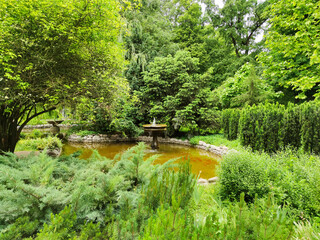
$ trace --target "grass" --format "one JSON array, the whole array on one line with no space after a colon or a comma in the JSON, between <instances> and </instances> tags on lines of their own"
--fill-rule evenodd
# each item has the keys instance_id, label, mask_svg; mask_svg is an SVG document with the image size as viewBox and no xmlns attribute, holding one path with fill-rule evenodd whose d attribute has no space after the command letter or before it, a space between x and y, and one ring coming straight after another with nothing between
<instances>
[{"instance_id":1,"label":"grass","mask_svg":"<svg viewBox=\"0 0 320 240\"><path fill-rule=\"evenodd\" d=\"M226 146L226 147L238 150L243 149L243 148L240 143L239 139L231 141L226 139L223 135L224 134L215 134L213 135L201 136L197 136L193 137L190 139L190 143L195 145L199 143L199 141L202 141L212 145L219 146Z\"/></svg>"}]
</instances>

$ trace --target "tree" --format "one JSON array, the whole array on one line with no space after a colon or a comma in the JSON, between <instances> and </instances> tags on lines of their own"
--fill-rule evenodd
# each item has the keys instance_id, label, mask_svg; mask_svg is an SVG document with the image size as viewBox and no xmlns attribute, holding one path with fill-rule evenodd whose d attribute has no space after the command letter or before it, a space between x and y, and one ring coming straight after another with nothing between
<instances>
[{"instance_id":1,"label":"tree","mask_svg":"<svg viewBox=\"0 0 320 240\"><path fill-rule=\"evenodd\" d=\"M268 5L268 0L264 1L260 3L256 0L224 0L224 6L220 9L210 0L205 0L203 1L206 5L206 12L209 17L211 25L218 29L220 33L228 43L232 44L234 50L237 57L247 56L251 54L255 55L255 51L259 49L255 41L256 37L260 32L264 23L267 21L268 17L265 10Z\"/></svg>"},{"instance_id":2,"label":"tree","mask_svg":"<svg viewBox=\"0 0 320 240\"><path fill-rule=\"evenodd\" d=\"M304 99L313 95L317 98L320 96L319 86L320 80L320 40L319 36L320 32L320 2L316 0L283 0L274 2L271 8L271 17L270 21L271 27L267 33L266 42L266 51L260 54L259 59L261 63L265 66L265 77L277 87L291 88L296 91L296 98Z\"/></svg>"},{"instance_id":3,"label":"tree","mask_svg":"<svg viewBox=\"0 0 320 240\"><path fill-rule=\"evenodd\" d=\"M256 71L254 65L250 64L244 64L236 73L233 77L227 79L221 86L217 88L214 92L219 100L218 101L222 108L237 107L248 105L252 106L252 105L260 103L277 96L278 94L275 93L270 85L264 80L260 78L256 75Z\"/></svg>"},{"instance_id":4,"label":"tree","mask_svg":"<svg viewBox=\"0 0 320 240\"><path fill-rule=\"evenodd\" d=\"M212 47L207 45L207 37L212 33L212 27L204 27L204 20L202 16L202 12L201 7L196 1L179 1L180 8L178 8L179 15L177 17L177 23L173 30L174 34L174 41L179 44L179 48L190 52L192 57L199 59L199 68L201 73L205 72L211 64L211 60L209 53Z\"/></svg>"},{"instance_id":5,"label":"tree","mask_svg":"<svg viewBox=\"0 0 320 240\"><path fill-rule=\"evenodd\" d=\"M31 119L45 112L52 110L59 104L66 104L77 101L82 97L87 97L107 102L111 99L117 85L116 81L123 64L122 51L118 41L118 36L122 23L119 13L120 7L116 0L73 1L53 0L0 0L0 139L0 152L13 151L23 128Z\"/></svg>"},{"instance_id":6,"label":"tree","mask_svg":"<svg viewBox=\"0 0 320 240\"><path fill-rule=\"evenodd\" d=\"M140 90L142 83L142 72L147 71L149 63L152 62L155 57L163 57L169 54L174 54L178 49L178 45L173 42L174 35L172 31L172 24L166 15L163 8L164 3L159 0L143 0L139 7L134 8L130 11L126 11L124 15L126 19L128 32L124 37L126 52L126 58L128 62L127 68L124 73L130 84L131 90Z\"/></svg>"},{"instance_id":7,"label":"tree","mask_svg":"<svg viewBox=\"0 0 320 240\"><path fill-rule=\"evenodd\" d=\"M186 51L178 51L174 57L170 55L166 57L156 58L150 65L149 71L145 73L143 80L144 86L138 94L141 106L141 110L145 120L147 119L152 120L154 116L160 122L167 123L169 135L177 132L181 126L192 128L198 127L201 118L200 114L206 111L210 106L208 99L210 95L210 90L208 81L199 74L199 60L196 58L192 58L190 53Z\"/></svg>"}]
</instances>

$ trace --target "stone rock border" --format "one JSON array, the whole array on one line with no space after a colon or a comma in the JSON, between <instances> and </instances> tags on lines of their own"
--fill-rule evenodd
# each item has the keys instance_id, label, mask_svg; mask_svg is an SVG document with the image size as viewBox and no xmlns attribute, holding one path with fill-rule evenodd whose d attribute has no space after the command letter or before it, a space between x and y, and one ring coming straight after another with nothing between
<instances>
[{"instance_id":1,"label":"stone rock border","mask_svg":"<svg viewBox=\"0 0 320 240\"><path fill-rule=\"evenodd\" d=\"M123 142L150 142L152 141L152 137L142 136L135 138L127 138L120 135L115 135L97 134L84 136L82 137L78 135L74 134L73 134L68 137L68 142L81 143L100 143ZM161 143L168 143L184 145L186 146L199 148L213 153L219 156L224 156L222 155L228 154L227 153L229 149L227 147L223 146L218 147L213 145L208 144L200 140L198 145L192 145L188 140L184 140L173 138L165 138L159 137L158 140Z\"/></svg>"},{"instance_id":2,"label":"stone rock border","mask_svg":"<svg viewBox=\"0 0 320 240\"><path fill-rule=\"evenodd\" d=\"M26 129L44 129L48 128L48 129L52 127L52 124L40 124L38 125L27 125L23 128ZM59 124L58 126L61 128L70 128L74 126L77 126L77 124Z\"/></svg>"},{"instance_id":3,"label":"stone rock border","mask_svg":"<svg viewBox=\"0 0 320 240\"><path fill-rule=\"evenodd\" d=\"M74 134L73 134L68 137L68 142L79 143L100 143L123 142L151 142L153 137L144 136L140 136L136 138L127 138L120 135L111 135L101 134L82 136L84 137ZM200 140L198 145L192 145L188 140L184 140L173 138L167 138L159 137L158 140L161 143L179 144L187 146L194 147L208 151L213 153L219 156L222 156L228 153L229 149L225 146L216 146L208 144ZM208 179L199 178L197 184L205 186L209 184L216 184L219 179L216 176Z\"/></svg>"},{"instance_id":4,"label":"stone rock border","mask_svg":"<svg viewBox=\"0 0 320 240\"><path fill-rule=\"evenodd\" d=\"M18 151L13 153L19 158L21 158L29 156L31 154L35 154L33 155L37 156L43 151ZM51 157L56 158L54 157L59 157L61 155L62 151L62 149L60 148L56 148L54 149L47 149L46 154Z\"/></svg>"},{"instance_id":5,"label":"stone rock border","mask_svg":"<svg viewBox=\"0 0 320 240\"><path fill-rule=\"evenodd\" d=\"M82 136L84 137L74 134L73 134L68 137L68 142L81 143L100 143L123 142L150 142L152 141L152 137L144 136L140 136L136 138L127 138L120 135L111 135L101 134ZM174 138L167 138L159 137L158 140L161 143L179 144L180 145L191 146L211 152L219 156L225 155L228 151L229 150L227 147L223 146L216 146L208 144L200 140L198 145L193 145L187 140L182 140Z\"/></svg>"},{"instance_id":6,"label":"stone rock border","mask_svg":"<svg viewBox=\"0 0 320 240\"><path fill-rule=\"evenodd\" d=\"M218 182L219 178L217 177L213 177L208 179L204 179L202 178L198 179L197 184L200 185L206 186L207 185L212 184L216 184Z\"/></svg>"}]
</instances>

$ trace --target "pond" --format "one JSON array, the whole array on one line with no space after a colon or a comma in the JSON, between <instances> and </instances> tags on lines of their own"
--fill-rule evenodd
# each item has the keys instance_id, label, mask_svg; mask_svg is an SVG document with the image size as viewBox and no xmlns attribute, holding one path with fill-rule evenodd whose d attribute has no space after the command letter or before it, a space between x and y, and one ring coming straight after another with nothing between
<instances>
[{"instance_id":1,"label":"pond","mask_svg":"<svg viewBox=\"0 0 320 240\"><path fill-rule=\"evenodd\" d=\"M159 158L155 162L155 164L160 164L164 163L170 159L179 157L180 159L176 162L186 161L190 158L191 170L197 177L200 172L200 177L207 179L216 176L216 167L218 164L218 160L220 157L210 152L200 149L181 145L171 144L160 144L158 151L152 151L149 145L147 149L146 157L156 154L160 154ZM94 144L84 144L68 143L63 146L63 154L69 155L77 151L83 151L79 158L85 159L89 158L92 153L92 149L96 149L100 155L104 156L112 160L116 154L123 152L132 147L135 146L135 143L116 143Z\"/></svg>"}]
</instances>

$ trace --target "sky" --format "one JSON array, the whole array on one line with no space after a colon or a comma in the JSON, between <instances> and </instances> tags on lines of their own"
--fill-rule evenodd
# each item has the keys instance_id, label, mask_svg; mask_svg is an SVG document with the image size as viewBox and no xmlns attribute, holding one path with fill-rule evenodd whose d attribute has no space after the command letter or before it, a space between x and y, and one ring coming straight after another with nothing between
<instances>
[{"instance_id":1,"label":"sky","mask_svg":"<svg viewBox=\"0 0 320 240\"><path fill-rule=\"evenodd\" d=\"M223 0L215 0L215 3L221 8L223 5Z\"/></svg>"}]
</instances>

